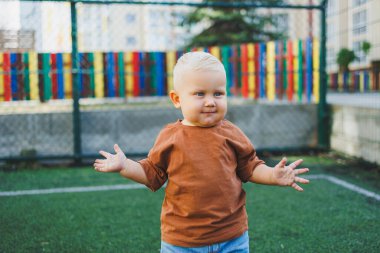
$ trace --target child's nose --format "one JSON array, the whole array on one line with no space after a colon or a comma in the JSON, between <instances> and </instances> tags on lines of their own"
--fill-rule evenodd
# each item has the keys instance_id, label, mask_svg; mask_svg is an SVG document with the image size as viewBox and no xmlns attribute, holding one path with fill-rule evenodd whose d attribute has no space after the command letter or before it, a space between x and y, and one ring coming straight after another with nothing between
<instances>
[{"instance_id":1,"label":"child's nose","mask_svg":"<svg viewBox=\"0 0 380 253\"><path fill-rule=\"evenodd\" d=\"M211 107L216 105L215 101L213 101L215 100L211 98L207 98L205 102L205 106L207 107Z\"/></svg>"}]
</instances>

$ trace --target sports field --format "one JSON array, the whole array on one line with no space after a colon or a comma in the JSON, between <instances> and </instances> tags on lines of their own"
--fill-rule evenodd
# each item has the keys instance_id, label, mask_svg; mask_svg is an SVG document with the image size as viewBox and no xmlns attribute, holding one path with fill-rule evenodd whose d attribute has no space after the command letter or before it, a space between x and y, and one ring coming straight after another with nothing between
<instances>
[{"instance_id":1,"label":"sports field","mask_svg":"<svg viewBox=\"0 0 380 253\"><path fill-rule=\"evenodd\" d=\"M117 174L103 174L95 172L90 166L85 168L63 168L23 169L15 171L0 171L0 252L159 252L160 244L160 209L164 194L164 190L153 193L143 188L127 188L135 184L122 178ZM310 168L311 184L304 187L305 191L301 194L290 188L284 188L250 184L246 184L251 252L380 252L380 176L378 167L366 165L332 155L304 156L304 165ZM272 165L281 158L266 159L268 164ZM124 189L94 188L89 186L106 186ZM300 157L288 157L289 162ZM49 189L50 193L40 191ZM32 192L21 190L38 190Z\"/></svg>"}]
</instances>

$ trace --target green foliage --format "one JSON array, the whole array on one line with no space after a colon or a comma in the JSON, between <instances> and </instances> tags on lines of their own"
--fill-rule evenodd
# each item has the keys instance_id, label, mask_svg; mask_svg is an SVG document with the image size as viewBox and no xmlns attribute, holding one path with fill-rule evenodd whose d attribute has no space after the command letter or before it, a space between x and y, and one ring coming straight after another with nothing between
<instances>
[{"instance_id":1,"label":"green foliage","mask_svg":"<svg viewBox=\"0 0 380 253\"><path fill-rule=\"evenodd\" d=\"M372 46L370 42L366 41L365 40L362 44L362 48L361 48L365 55L368 55L370 50Z\"/></svg>"},{"instance_id":2,"label":"green foliage","mask_svg":"<svg viewBox=\"0 0 380 253\"><path fill-rule=\"evenodd\" d=\"M189 28L200 24L198 23L207 24L205 28L193 37L187 46L188 47L216 46L253 42L259 42L271 40L284 39L284 31L279 31L275 29L277 24L274 17L270 15L258 15L256 9L240 8L231 8L211 7L209 8L197 8L185 18L183 24ZM265 4L279 4L283 2L283 0L262 0L254 2L259 2ZM241 0L235 1L228 0L224 1L216 0L203 0L208 3L217 2L235 3L246 2Z\"/></svg>"},{"instance_id":3,"label":"green foliage","mask_svg":"<svg viewBox=\"0 0 380 253\"><path fill-rule=\"evenodd\" d=\"M355 60L357 58L354 52L355 51L350 50L346 48L342 48L338 53L337 58L337 63L339 66L341 71L346 72L344 71L348 71L349 64Z\"/></svg>"}]
</instances>

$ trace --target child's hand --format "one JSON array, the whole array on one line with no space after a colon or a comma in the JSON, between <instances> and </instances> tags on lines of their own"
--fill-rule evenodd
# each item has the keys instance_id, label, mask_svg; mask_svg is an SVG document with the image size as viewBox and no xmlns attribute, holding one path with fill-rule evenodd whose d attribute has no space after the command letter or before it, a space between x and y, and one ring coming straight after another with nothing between
<instances>
[{"instance_id":1,"label":"child's hand","mask_svg":"<svg viewBox=\"0 0 380 253\"><path fill-rule=\"evenodd\" d=\"M309 171L309 169L305 168L299 169L295 169L296 167L300 165L303 161L302 159L296 161L292 163L288 166L286 166L287 159L283 158L274 168L273 173L273 178L275 181L277 185L284 186L290 186L294 188L295 190L299 191L303 191L303 189L296 183L308 184L309 180L299 177L297 175L305 173Z\"/></svg>"},{"instance_id":2,"label":"child's hand","mask_svg":"<svg viewBox=\"0 0 380 253\"><path fill-rule=\"evenodd\" d=\"M99 171L100 172L119 172L125 167L127 159L125 155L118 145L116 144L115 143L114 148L116 154L114 155L110 153L103 151L98 152L107 159L96 159L94 165L95 170Z\"/></svg>"}]
</instances>

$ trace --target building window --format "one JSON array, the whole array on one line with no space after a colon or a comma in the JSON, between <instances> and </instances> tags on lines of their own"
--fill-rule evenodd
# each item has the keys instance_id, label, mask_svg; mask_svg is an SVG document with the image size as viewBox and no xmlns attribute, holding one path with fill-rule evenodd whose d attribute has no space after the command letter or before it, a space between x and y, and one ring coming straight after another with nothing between
<instances>
[{"instance_id":1,"label":"building window","mask_svg":"<svg viewBox=\"0 0 380 253\"><path fill-rule=\"evenodd\" d=\"M366 10L362 10L353 14L353 34L356 35L365 33L367 29L367 12Z\"/></svg>"},{"instance_id":2,"label":"building window","mask_svg":"<svg viewBox=\"0 0 380 253\"><path fill-rule=\"evenodd\" d=\"M355 62L357 62L361 63L366 61L366 56L363 51L362 48L363 41L356 41L354 42L353 43L353 50L357 58L356 58Z\"/></svg>"},{"instance_id":3,"label":"building window","mask_svg":"<svg viewBox=\"0 0 380 253\"><path fill-rule=\"evenodd\" d=\"M136 14L133 14L129 13L127 14L126 15L126 20L127 24L130 24L135 23L136 19Z\"/></svg>"},{"instance_id":4,"label":"building window","mask_svg":"<svg viewBox=\"0 0 380 253\"><path fill-rule=\"evenodd\" d=\"M135 37L131 36L127 36L126 38L126 42L127 46L135 46L137 43L137 41Z\"/></svg>"},{"instance_id":5,"label":"building window","mask_svg":"<svg viewBox=\"0 0 380 253\"><path fill-rule=\"evenodd\" d=\"M335 49L333 48L327 48L327 65L330 67L335 65L336 63L336 56Z\"/></svg>"},{"instance_id":6,"label":"building window","mask_svg":"<svg viewBox=\"0 0 380 253\"><path fill-rule=\"evenodd\" d=\"M335 30L335 25L336 24L332 23L328 25L327 28L327 38L330 42L336 35Z\"/></svg>"},{"instance_id":7,"label":"building window","mask_svg":"<svg viewBox=\"0 0 380 253\"><path fill-rule=\"evenodd\" d=\"M159 26L161 22L162 24L162 19L159 11L155 10L151 10L149 13L149 24L148 24L150 28L160 27Z\"/></svg>"},{"instance_id":8,"label":"building window","mask_svg":"<svg viewBox=\"0 0 380 253\"><path fill-rule=\"evenodd\" d=\"M289 19L288 14L275 14L277 15L273 15L273 19L276 33L277 32L282 33L289 31Z\"/></svg>"},{"instance_id":9,"label":"building window","mask_svg":"<svg viewBox=\"0 0 380 253\"><path fill-rule=\"evenodd\" d=\"M363 4L367 3L367 0L353 0L353 5L354 7L359 6Z\"/></svg>"},{"instance_id":10,"label":"building window","mask_svg":"<svg viewBox=\"0 0 380 253\"><path fill-rule=\"evenodd\" d=\"M327 11L327 15L329 16L336 12L336 0L330 0L329 2L328 0Z\"/></svg>"}]
</instances>

